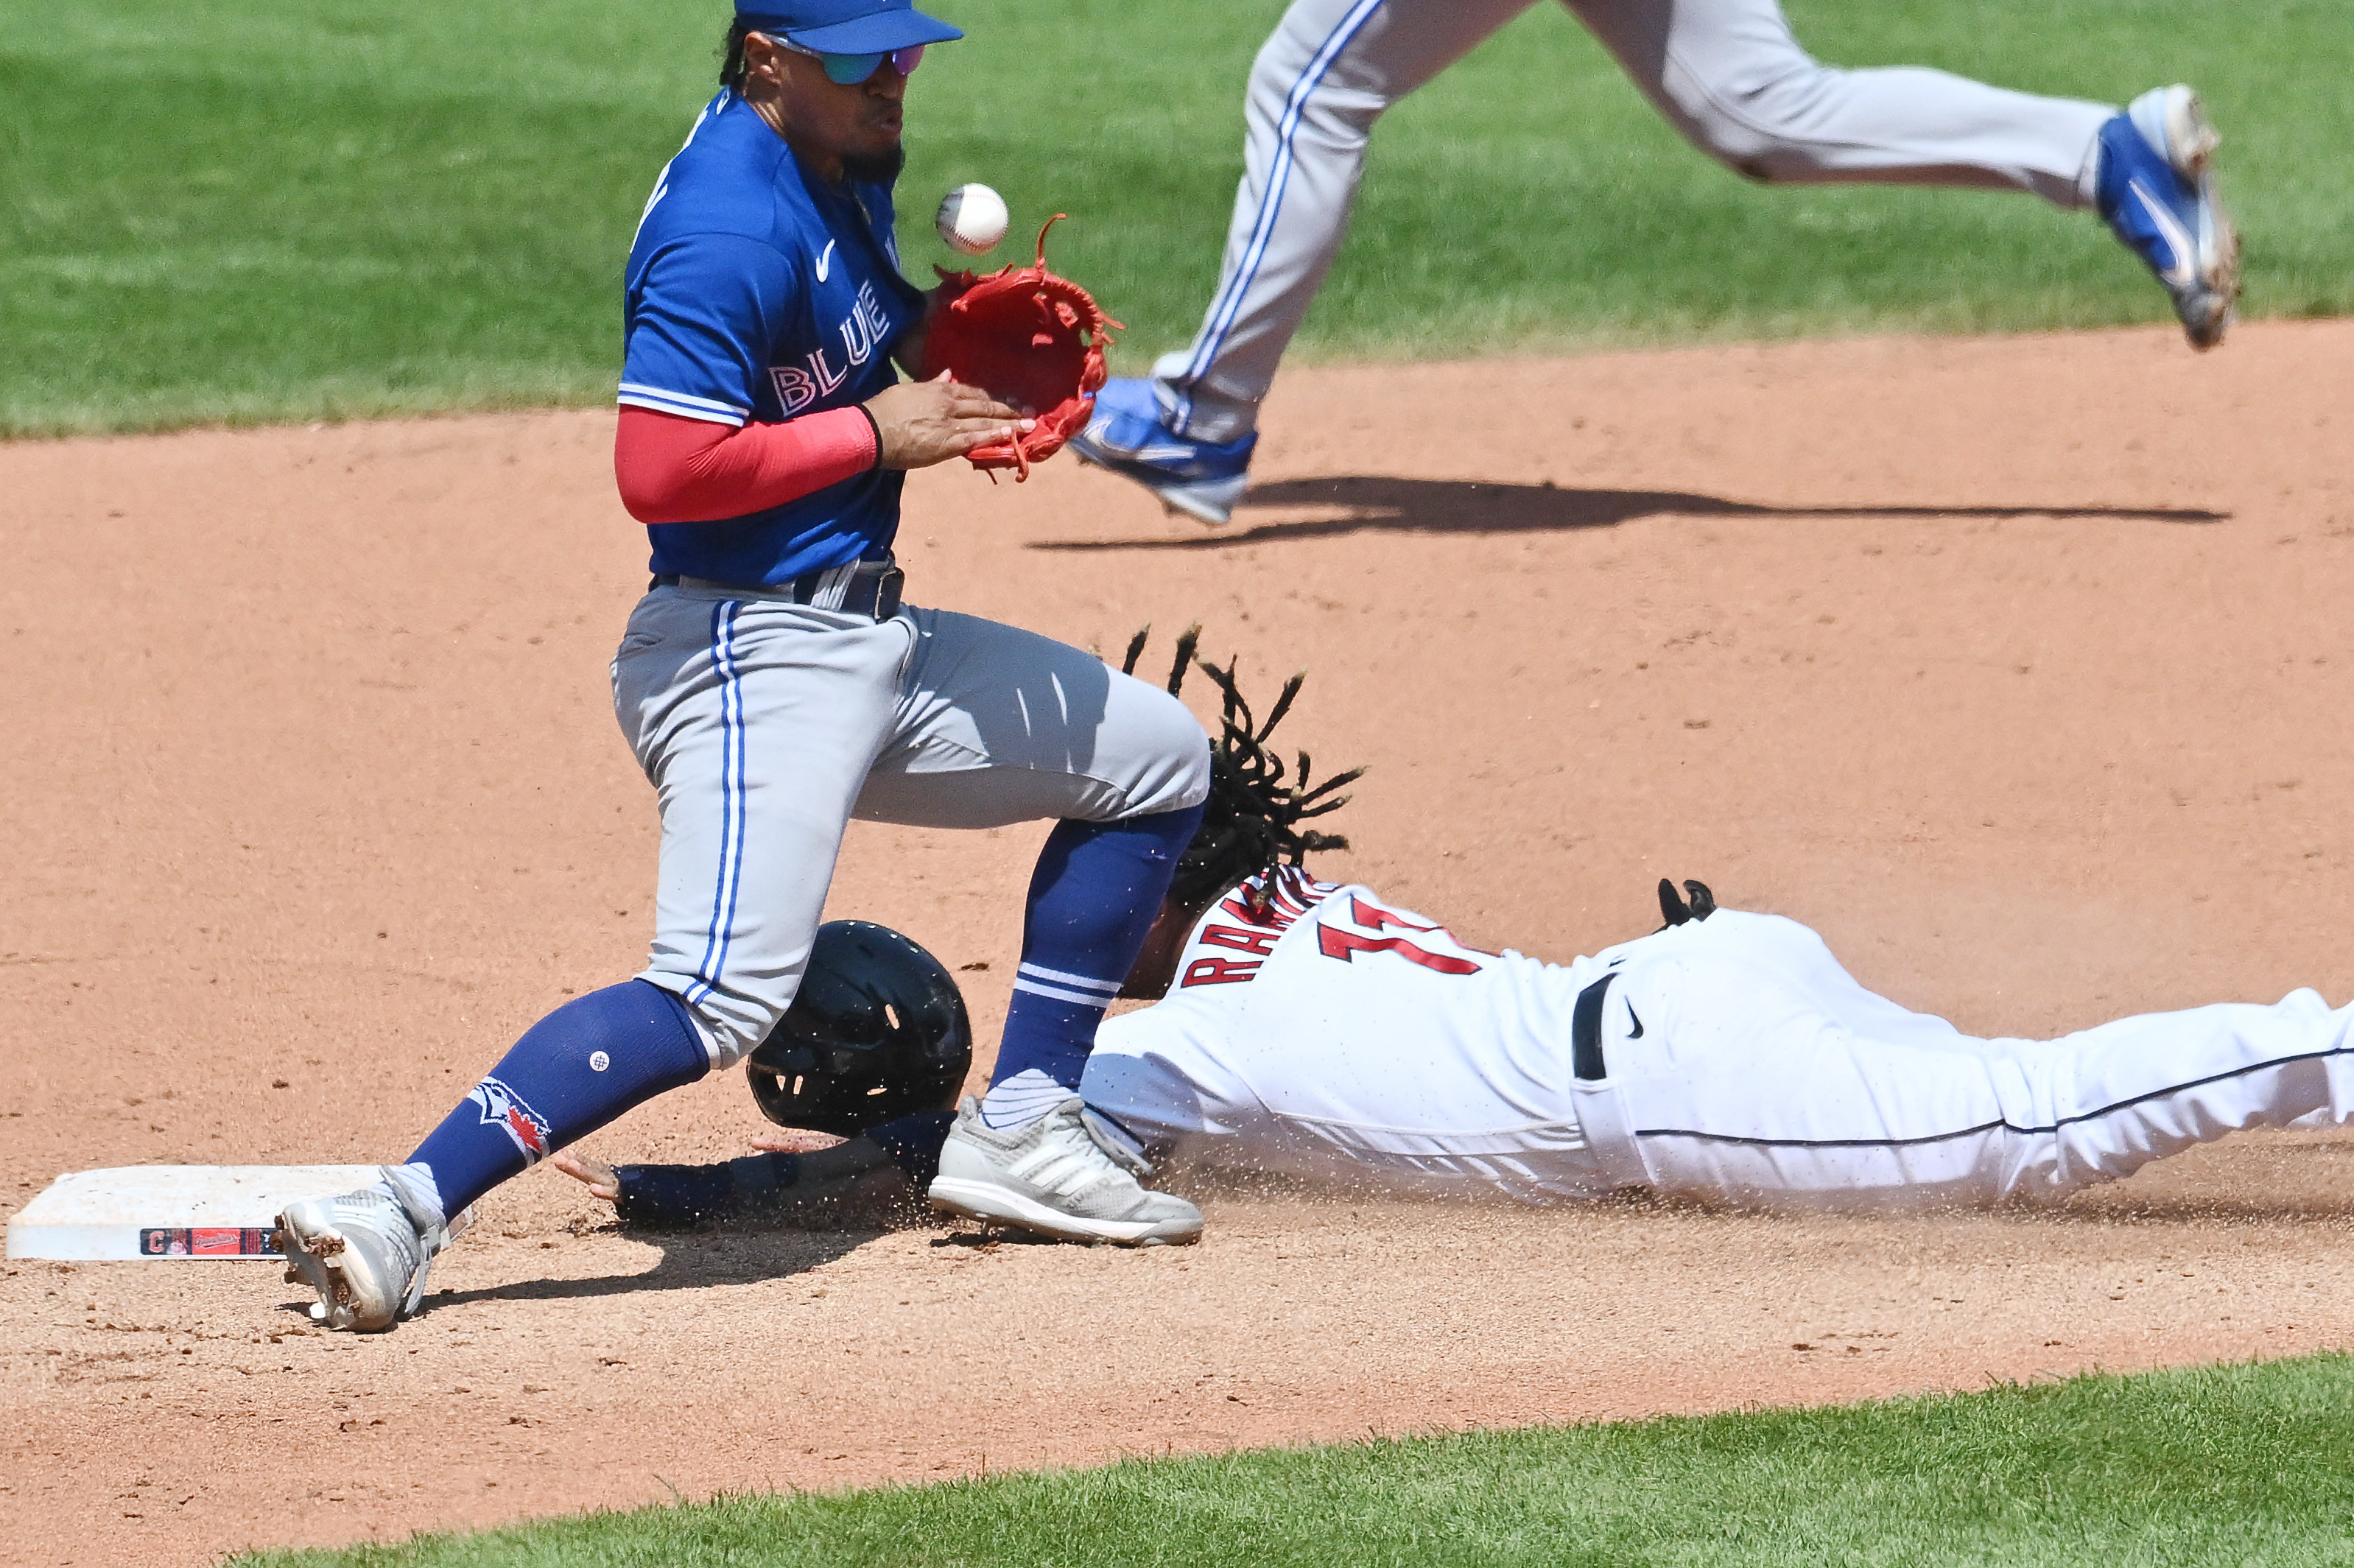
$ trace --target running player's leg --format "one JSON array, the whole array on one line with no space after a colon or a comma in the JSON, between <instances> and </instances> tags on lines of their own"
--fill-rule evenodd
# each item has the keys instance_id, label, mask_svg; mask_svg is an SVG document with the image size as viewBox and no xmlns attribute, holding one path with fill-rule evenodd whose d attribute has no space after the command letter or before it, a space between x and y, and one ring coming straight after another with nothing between
<instances>
[{"instance_id":1,"label":"running player's leg","mask_svg":"<svg viewBox=\"0 0 2354 1568\"><path fill-rule=\"evenodd\" d=\"M1256 58L1247 90L1246 170L1236 198L1217 291L1193 345L1156 364L1154 387L1172 430L1198 440L1223 442L1249 433L1284 350L1296 332L1344 238L1372 126L1380 114L1528 7L1532 0L1295 0Z\"/></svg>"},{"instance_id":2,"label":"running player's leg","mask_svg":"<svg viewBox=\"0 0 2354 1568\"><path fill-rule=\"evenodd\" d=\"M2019 93L1923 67L1838 69L1815 61L1795 39L1776 0L1563 0L1612 52L1662 113L1698 147L1754 179L1795 183L1861 181L2025 189L2064 207L2093 207L2095 146L2103 125L2118 112L2114 106Z\"/></svg>"},{"instance_id":3,"label":"running player's leg","mask_svg":"<svg viewBox=\"0 0 2354 1568\"><path fill-rule=\"evenodd\" d=\"M1225 523L1245 490L1259 406L1344 237L1373 123L1383 111L1532 4L1534 0L1295 0L1257 57L1247 89L1246 158L1217 290L1193 346L1158 360L1150 380L1114 379L1098 393L1093 418L1071 444L1078 457L1142 482L1171 507L1212 523Z\"/></svg>"},{"instance_id":4,"label":"running player's leg","mask_svg":"<svg viewBox=\"0 0 2354 1568\"><path fill-rule=\"evenodd\" d=\"M2341 1120L2354 1112L2354 1009L2333 1012L2309 991L2271 1006L2231 1004L2126 1019L2051 1042L1972 1042L1875 998L1864 1008L1780 967L1778 953L1737 925L1712 933L1723 913L1627 958L1600 1021L1607 1079L1580 1086L1605 1154L1616 1154L1628 1176L1673 1191L1741 1201L1856 1207L1943 1202L1985 1202L2017 1194L2046 1199L2129 1174L2147 1161L2247 1127L2280 1127L2319 1110Z\"/></svg>"}]
</instances>

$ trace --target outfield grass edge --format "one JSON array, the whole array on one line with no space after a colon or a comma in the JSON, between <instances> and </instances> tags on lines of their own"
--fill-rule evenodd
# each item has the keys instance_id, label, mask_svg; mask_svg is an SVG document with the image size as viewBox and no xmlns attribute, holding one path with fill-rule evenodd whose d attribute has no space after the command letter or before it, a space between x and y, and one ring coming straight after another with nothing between
<instances>
[{"instance_id":1,"label":"outfield grass edge","mask_svg":"<svg viewBox=\"0 0 2354 1568\"><path fill-rule=\"evenodd\" d=\"M1958 344L2153 334L2172 341L2179 331L2169 323L2127 320L2087 324L2058 323L1997 329L1945 328L1862 320L1842 328L1799 322L1785 333L1700 329L1530 333L1440 354L1435 340L1365 344L1307 344L1286 361L1288 371L1338 371L1479 365L1786 347L1798 344ZM500 415L610 410L615 407L611 387L602 383L558 393L526 387L456 397L440 390L395 391L377 396L347 393L282 406L259 402L222 408L13 418L0 410L0 442L19 443L214 431L249 431ZM2354 313L2317 313L2253 319L2240 324L2264 326L2354 320ZM1150 355L1115 362L1115 374L1142 376L1150 371Z\"/></svg>"},{"instance_id":2,"label":"outfield grass edge","mask_svg":"<svg viewBox=\"0 0 2354 1568\"><path fill-rule=\"evenodd\" d=\"M697 1501L587 1511L469 1533L446 1531L349 1549L241 1553L228 1568L423 1568L495 1563L1640 1563L2354 1561L2354 1356L2326 1354L2137 1372L2095 1372L1852 1402L1504 1428L1450 1429L1250 1449L1123 1457L1107 1463L862 1487L725 1493Z\"/></svg>"}]
</instances>

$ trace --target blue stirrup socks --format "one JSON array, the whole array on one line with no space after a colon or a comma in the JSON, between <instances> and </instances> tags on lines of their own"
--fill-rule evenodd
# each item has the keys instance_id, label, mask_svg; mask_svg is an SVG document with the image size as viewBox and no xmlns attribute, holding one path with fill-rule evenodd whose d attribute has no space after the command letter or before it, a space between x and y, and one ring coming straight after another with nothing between
<instances>
[{"instance_id":1,"label":"blue stirrup socks","mask_svg":"<svg viewBox=\"0 0 2354 1568\"><path fill-rule=\"evenodd\" d=\"M982 1115L992 1127L1018 1126L1037 1117L1076 1090L1101 1018L1131 969L1165 897L1176 865L1202 821L1204 807L1197 806L1112 822L1060 821L1046 840L1029 887L1023 950L1002 1040Z\"/></svg>"},{"instance_id":2,"label":"blue stirrup socks","mask_svg":"<svg viewBox=\"0 0 2354 1568\"><path fill-rule=\"evenodd\" d=\"M493 1187L665 1090L699 1079L710 1070L710 1060L684 1003L670 992L647 981L634 980L578 997L530 1028L408 1159L429 1168L445 1218L452 1218Z\"/></svg>"},{"instance_id":3,"label":"blue stirrup socks","mask_svg":"<svg viewBox=\"0 0 2354 1568\"><path fill-rule=\"evenodd\" d=\"M1133 965L1204 811L1197 806L1116 822L1061 821L1049 835L1030 884L1021 963L984 1116L995 1126L1020 1125L1076 1090L1102 1015ZM710 1061L683 1001L647 981L632 980L575 999L534 1025L408 1159L429 1169L444 1216L454 1216L495 1185L656 1095L705 1075Z\"/></svg>"}]
</instances>

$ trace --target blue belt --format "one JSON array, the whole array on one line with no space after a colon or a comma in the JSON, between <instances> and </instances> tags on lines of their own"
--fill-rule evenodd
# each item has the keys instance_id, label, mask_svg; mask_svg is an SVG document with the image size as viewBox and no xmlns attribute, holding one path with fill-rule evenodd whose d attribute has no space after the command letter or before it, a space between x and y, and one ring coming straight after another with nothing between
<instances>
[{"instance_id":1,"label":"blue belt","mask_svg":"<svg viewBox=\"0 0 2354 1568\"><path fill-rule=\"evenodd\" d=\"M779 599L853 615L865 615L879 622L893 618L900 606L905 573L888 559L880 561L863 561L805 574L783 583L764 585L734 584L680 574L660 574L653 577L648 588L672 587Z\"/></svg>"}]
</instances>

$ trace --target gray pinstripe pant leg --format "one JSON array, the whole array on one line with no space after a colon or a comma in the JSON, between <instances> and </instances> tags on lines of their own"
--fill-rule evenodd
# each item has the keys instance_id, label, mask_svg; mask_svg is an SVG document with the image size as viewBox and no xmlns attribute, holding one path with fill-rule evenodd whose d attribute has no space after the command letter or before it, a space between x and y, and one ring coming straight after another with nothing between
<instances>
[{"instance_id":1,"label":"gray pinstripe pant leg","mask_svg":"<svg viewBox=\"0 0 2354 1568\"><path fill-rule=\"evenodd\" d=\"M678 994L689 1006L716 1065L749 1054L790 1003L809 956L846 826L853 815L922 826L987 827L1040 819L1118 821L1198 804L1208 791L1208 744L1199 725L1177 700L1058 641L968 615L910 607L885 623L756 594L673 587L652 590L638 605L612 666L617 718L660 799L662 839L654 943L642 978Z\"/></svg>"},{"instance_id":2,"label":"gray pinstripe pant leg","mask_svg":"<svg viewBox=\"0 0 2354 1568\"><path fill-rule=\"evenodd\" d=\"M2062 207L2083 207L2092 146L2112 106L2020 94L1925 68L1840 70L1816 63L1795 40L1776 0L1564 0L1666 118L1699 148L1755 179L1794 183L1862 181L2024 189ZM1198 440L1225 442L1251 430L1278 366L1343 240L1373 124L1381 113L1525 10L1534 0L1295 0L1256 59L1247 91L1246 159L1216 292L1194 344L1155 364L1156 396L1173 429ZM1530 106L1567 121L1574 104Z\"/></svg>"}]
</instances>

